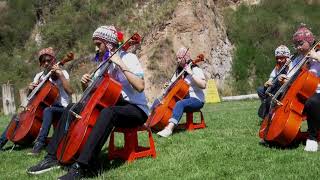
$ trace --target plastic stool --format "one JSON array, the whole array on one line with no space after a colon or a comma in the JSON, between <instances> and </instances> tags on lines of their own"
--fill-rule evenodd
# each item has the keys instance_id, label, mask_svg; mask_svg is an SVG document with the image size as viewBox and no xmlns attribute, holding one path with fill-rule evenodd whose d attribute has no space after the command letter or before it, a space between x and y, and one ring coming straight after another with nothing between
<instances>
[{"instance_id":1,"label":"plastic stool","mask_svg":"<svg viewBox=\"0 0 320 180\"><path fill-rule=\"evenodd\" d=\"M204 119L203 114L200 109L199 111L193 112L186 112L186 123L178 125L181 127L184 127L186 130L191 131L195 129L202 129L206 127L206 125ZM199 123L194 123L193 120L194 120L193 117L193 113L196 113L199 112L201 117L201 122Z\"/></svg>"},{"instance_id":2,"label":"plastic stool","mask_svg":"<svg viewBox=\"0 0 320 180\"><path fill-rule=\"evenodd\" d=\"M151 130L145 126L139 126L141 127L131 128L115 128L112 132L110 138L108 150L108 157L110 160L113 159L120 158L127 161L127 162L131 162L138 158L147 157L147 156L151 156L156 159L156 152L153 139ZM147 131L148 133L150 147L145 147L139 146L138 141L138 131ZM124 146L123 148L115 147L114 142L114 132L123 133L124 135Z\"/></svg>"}]
</instances>

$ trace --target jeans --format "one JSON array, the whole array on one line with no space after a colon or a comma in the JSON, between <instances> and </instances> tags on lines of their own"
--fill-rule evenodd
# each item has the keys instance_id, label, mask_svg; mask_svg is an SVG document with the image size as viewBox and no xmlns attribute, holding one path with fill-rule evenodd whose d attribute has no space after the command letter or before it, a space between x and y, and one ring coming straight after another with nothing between
<instances>
[{"instance_id":1,"label":"jeans","mask_svg":"<svg viewBox=\"0 0 320 180\"><path fill-rule=\"evenodd\" d=\"M256 90L260 100L263 101L266 97L265 93L266 89L266 87L264 86L260 86L256 89L258 90Z\"/></svg>"},{"instance_id":2,"label":"jeans","mask_svg":"<svg viewBox=\"0 0 320 180\"><path fill-rule=\"evenodd\" d=\"M204 102L202 102L196 98L192 97L188 97L190 98L183 99L177 102L173 110L173 112L172 116L169 121L176 125L180 123L179 122L183 114L183 112L192 112L196 111L200 109L204 106Z\"/></svg>"},{"instance_id":3,"label":"jeans","mask_svg":"<svg viewBox=\"0 0 320 180\"><path fill-rule=\"evenodd\" d=\"M43 112L43 120L42 124L37 140L37 142L45 143L47 137L52 123L52 120L55 119L59 120L63 112L64 108L63 106L58 105L54 105L50 107L46 107Z\"/></svg>"}]
</instances>

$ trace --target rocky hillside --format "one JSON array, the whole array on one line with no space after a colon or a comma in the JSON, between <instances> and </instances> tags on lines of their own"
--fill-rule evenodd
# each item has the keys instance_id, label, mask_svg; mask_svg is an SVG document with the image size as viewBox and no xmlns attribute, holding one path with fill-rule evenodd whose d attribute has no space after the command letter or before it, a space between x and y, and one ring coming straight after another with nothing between
<instances>
[{"instance_id":1,"label":"rocky hillside","mask_svg":"<svg viewBox=\"0 0 320 180\"><path fill-rule=\"evenodd\" d=\"M204 70L207 78L216 80L218 88L223 95L231 94L229 84L225 82L230 76L233 52L234 47L230 42L227 35L223 17L223 10L228 7L236 8L241 3L257 4L260 1L254 0L246 0L242 1L236 0L223 1L215 0L182 0L177 5L172 15L172 18L159 27L152 30L147 36L141 48L140 57L143 62L146 76L146 89L149 99L152 99L160 93L162 84L169 79L175 67L174 58L174 53L179 47L184 46L190 48L191 53L194 58L200 53L205 54L205 62L199 64Z\"/></svg>"},{"instance_id":2,"label":"rocky hillside","mask_svg":"<svg viewBox=\"0 0 320 180\"><path fill-rule=\"evenodd\" d=\"M227 7L229 12L237 8L241 3L256 4L259 0L183 0L161 1L153 0L143 1L139 0L133 1L129 0L115 1L107 0L103 2L95 1L74 0L66 1L60 0L54 1L42 1L34 0L28 5L25 1L17 0L10 2L0 0L0 10L4 12L2 20L5 24L15 17L16 12L20 12L27 7L30 18L25 20L21 19L20 23L15 26L8 24L2 28L4 33L0 35L0 42L3 37L7 38L5 42L14 42L20 40L20 46L12 45L10 52L1 54L5 62L10 65L12 75L2 72L7 76L2 76L1 82L7 81L8 77L15 77L10 81L17 84L19 88L27 81L31 80L30 74L34 74L39 69L33 68L36 64L36 51L40 48L48 46L56 47L59 51L60 58L67 51L72 50L78 55L77 60L69 64L67 68L71 70L71 76L75 88L80 90L78 83L81 75L94 66L89 60L92 55L92 48L90 42L92 32L99 24L113 24L121 28L128 36L134 31L140 32L144 37L143 42L136 52L141 59L146 76L146 94L151 102L161 91L162 84L170 78L176 66L174 56L176 50L182 46L189 47L193 58L202 52L205 56L205 62L199 64L203 68L208 79L211 78L216 79L220 92L224 95L231 94L230 84L226 83L230 77L234 48L227 35L226 25L224 23L223 13ZM25 36L29 34L29 38L16 36L24 21L33 24L33 28L23 29ZM5 33L9 27L12 33L10 39ZM2 48L6 48L5 44L0 44ZM18 5L21 10L14 8ZM27 65L29 70L25 70Z\"/></svg>"}]
</instances>

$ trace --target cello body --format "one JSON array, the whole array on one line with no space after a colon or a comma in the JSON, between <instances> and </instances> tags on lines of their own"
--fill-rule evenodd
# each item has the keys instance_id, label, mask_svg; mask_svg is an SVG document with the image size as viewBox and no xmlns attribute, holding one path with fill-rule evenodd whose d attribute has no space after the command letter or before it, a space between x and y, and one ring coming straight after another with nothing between
<instances>
[{"instance_id":1,"label":"cello body","mask_svg":"<svg viewBox=\"0 0 320 180\"><path fill-rule=\"evenodd\" d=\"M182 100L188 94L189 90L189 85L183 79L179 79L174 85L165 95L161 102L154 109L148 119L146 123L150 127L157 130L163 129L168 123L168 122L172 115L172 112L175 106L176 102Z\"/></svg>"},{"instance_id":2,"label":"cello body","mask_svg":"<svg viewBox=\"0 0 320 180\"><path fill-rule=\"evenodd\" d=\"M293 142L295 138L299 136L300 131L300 127L305 117L303 113L304 108L304 104L308 98L314 94L320 80L313 73L309 72L307 68L303 67L301 71L295 80L291 85L281 100L281 104L270 110L270 113L264 119L261 125L259 132L259 137L269 142L274 142L282 146L286 146Z\"/></svg>"},{"instance_id":3,"label":"cello body","mask_svg":"<svg viewBox=\"0 0 320 180\"><path fill-rule=\"evenodd\" d=\"M82 117L78 118L71 123L70 128L66 136L62 140L59 145L56 156L61 163L73 163L74 158L78 156L87 140L91 132L102 109L116 104L121 94L122 87L120 83L110 77L106 71L104 74L104 78L102 78L100 83L97 83L96 89L89 98L79 115Z\"/></svg>"},{"instance_id":4,"label":"cello body","mask_svg":"<svg viewBox=\"0 0 320 180\"><path fill-rule=\"evenodd\" d=\"M47 107L51 106L57 99L59 95L59 89L51 82L47 80L43 86L38 93L36 97L33 98L28 104L24 111L23 111L17 115L19 122L12 120L8 126L8 130L6 135L9 140L16 144L23 145L32 143L37 137L41 127L42 123L43 110Z\"/></svg>"}]
</instances>

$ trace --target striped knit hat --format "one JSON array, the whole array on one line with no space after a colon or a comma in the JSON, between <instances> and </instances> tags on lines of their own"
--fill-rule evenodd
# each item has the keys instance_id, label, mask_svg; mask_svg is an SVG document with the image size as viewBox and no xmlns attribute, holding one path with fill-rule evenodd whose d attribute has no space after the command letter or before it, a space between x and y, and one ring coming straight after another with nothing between
<instances>
[{"instance_id":1,"label":"striped knit hat","mask_svg":"<svg viewBox=\"0 0 320 180\"><path fill-rule=\"evenodd\" d=\"M289 58L290 56L290 51L287 46L283 45L280 45L280 46L276 48L275 53L275 57L280 57L278 56L287 57Z\"/></svg>"},{"instance_id":2,"label":"striped knit hat","mask_svg":"<svg viewBox=\"0 0 320 180\"><path fill-rule=\"evenodd\" d=\"M303 41L303 40L307 41L310 45L314 43L315 39L314 35L313 34L310 30L310 29L307 28L305 24L302 24L297 30L294 34L293 37L293 42Z\"/></svg>"},{"instance_id":3,"label":"striped knit hat","mask_svg":"<svg viewBox=\"0 0 320 180\"><path fill-rule=\"evenodd\" d=\"M191 55L190 54L189 49L185 48L186 47L182 47L177 51L176 55L176 59L177 58L181 60L184 60L186 62L191 59Z\"/></svg>"},{"instance_id":4,"label":"striped knit hat","mask_svg":"<svg viewBox=\"0 0 320 180\"><path fill-rule=\"evenodd\" d=\"M41 56L46 54L47 55L51 55L49 56L55 57L55 55L54 51L52 47L47 47L49 48L45 48L39 51L38 54L39 59Z\"/></svg>"},{"instance_id":5,"label":"striped knit hat","mask_svg":"<svg viewBox=\"0 0 320 180\"><path fill-rule=\"evenodd\" d=\"M109 43L112 43L116 45L118 44L118 40L117 31L115 27L113 26L101 26L95 30L92 36L92 39L95 40L100 40L104 42L106 45L109 41Z\"/></svg>"}]
</instances>

